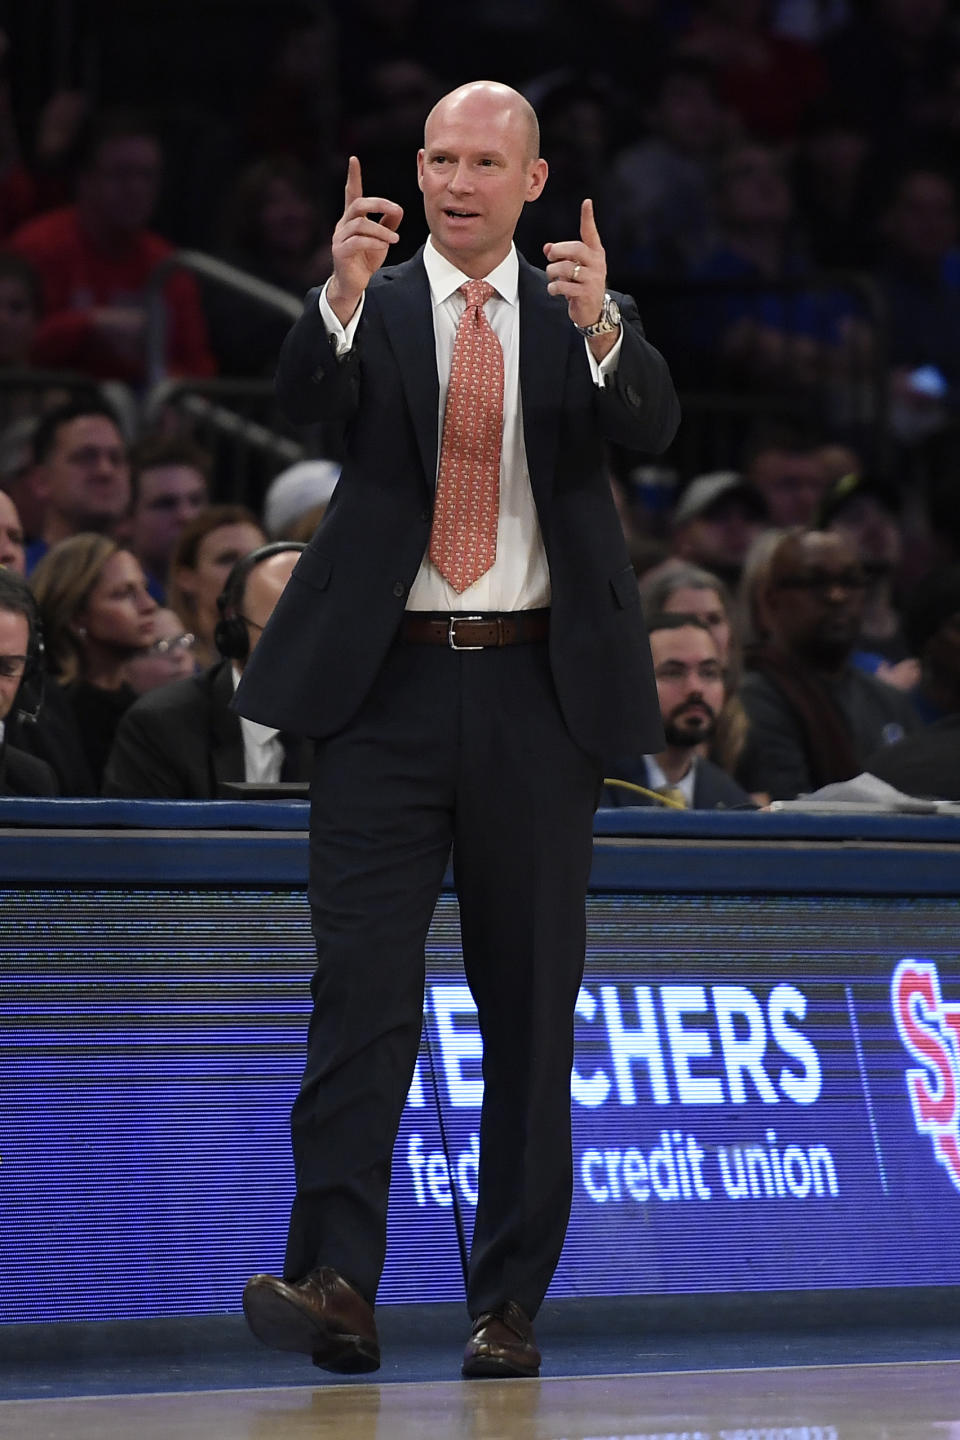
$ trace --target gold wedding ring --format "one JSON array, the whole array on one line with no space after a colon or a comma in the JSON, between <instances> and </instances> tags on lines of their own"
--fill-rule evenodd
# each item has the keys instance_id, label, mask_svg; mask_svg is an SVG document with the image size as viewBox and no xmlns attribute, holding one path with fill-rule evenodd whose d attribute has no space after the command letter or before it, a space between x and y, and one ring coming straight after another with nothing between
<instances>
[{"instance_id":1,"label":"gold wedding ring","mask_svg":"<svg viewBox=\"0 0 960 1440\"><path fill-rule=\"evenodd\" d=\"M582 267L580 263L576 262L574 266L571 278L573 282L577 282L578 274Z\"/></svg>"}]
</instances>

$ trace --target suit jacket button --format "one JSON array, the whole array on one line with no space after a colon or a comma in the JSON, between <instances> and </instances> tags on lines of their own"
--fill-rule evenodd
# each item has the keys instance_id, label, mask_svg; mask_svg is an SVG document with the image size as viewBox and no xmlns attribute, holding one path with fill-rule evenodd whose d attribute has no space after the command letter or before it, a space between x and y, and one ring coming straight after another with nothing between
<instances>
[{"instance_id":1,"label":"suit jacket button","mask_svg":"<svg viewBox=\"0 0 960 1440\"><path fill-rule=\"evenodd\" d=\"M420 519L424 523L430 523L431 519L431 514L429 510L424 509L421 513Z\"/></svg>"},{"instance_id":2,"label":"suit jacket button","mask_svg":"<svg viewBox=\"0 0 960 1440\"><path fill-rule=\"evenodd\" d=\"M398 598L403 598L406 593L406 587L401 581L397 581L393 587L393 595Z\"/></svg>"},{"instance_id":3,"label":"suit jacket button","mask_svg":"<svg viewBox=\"0 0 960 1440\"><path fill-rule=\"evenodd\" d=\"M631 385L627 385L625 389L626 398L633 408L640 408L643 402L640 393Z\"/></svg>"}]
</instances>

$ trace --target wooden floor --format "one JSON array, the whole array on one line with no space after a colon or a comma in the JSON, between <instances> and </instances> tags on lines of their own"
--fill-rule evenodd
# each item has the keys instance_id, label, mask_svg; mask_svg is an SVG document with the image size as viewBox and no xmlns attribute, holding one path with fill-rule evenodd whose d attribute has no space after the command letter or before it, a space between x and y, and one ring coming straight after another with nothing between
<instances>
[{"instance_id":1,"label":"wooden floor","mask_svg":"<svg viewBox=\"0 0 960 1440\"><path fill-rule=\"evenodd\" d=\"M844 1440L922 1440L960 1440L960 1361L941 1361L661 1373L539 1380L335 1385L0 1402L1 1440L425 1440L668 1440Z\"/></svg>"}]
</instances>

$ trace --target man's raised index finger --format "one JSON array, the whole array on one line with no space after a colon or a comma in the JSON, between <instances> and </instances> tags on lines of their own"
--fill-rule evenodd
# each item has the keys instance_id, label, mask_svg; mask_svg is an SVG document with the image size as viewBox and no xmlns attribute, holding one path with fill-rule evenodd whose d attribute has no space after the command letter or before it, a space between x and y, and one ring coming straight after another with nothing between
<instances>
[{"instance_id":1,"label":"man's raised index finger","mask_svg":"<svg viewBox=\"0 0 960 1440\"><path fill-rule=\"evenodd\" d=\"M348 161L347 179L345 189L345 198L347 208L355 200L362 195L362 182L360 162L357 156L351 155Z\"/></svg>"},{"instance_id":2,"label":"man's raised index finger","mask_svg":"<svg viewBox=\"0 0 960 1440\"><path fill-rule=\"evenodd\" d=\"M592 199L587 198L582 201L580 223L580 237L583 243L592 248L602 248L602 244L595 220Z\"/></svg>"}]
</instances>

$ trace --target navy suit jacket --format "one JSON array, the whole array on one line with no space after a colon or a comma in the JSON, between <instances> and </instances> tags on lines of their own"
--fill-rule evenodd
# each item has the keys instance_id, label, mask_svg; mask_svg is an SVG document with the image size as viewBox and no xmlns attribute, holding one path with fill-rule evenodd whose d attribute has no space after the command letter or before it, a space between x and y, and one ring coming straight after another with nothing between
<instances>
[{"instance_id":1,"label":"navy suit jacket","mask_svg":"<svg viewBox=\"0 0 960 1440\"><path fill-rule=\"evenodd\" d=\"M700 757L695 771L692 808L700 810L719 808L756 808L751 797L732 777L711 761ZM600 802L601 808L654 807L656 802L640 794L614 786L604 786ZM652 784L645 758L637 765L615 765L611 772L612 778L626 780L650 788Z\"/></svg>"},{"instance_id":2,"label":"navy suit jacket","mask_svg":"<svg viewBox=\"0 0 960 1440\"><path fill-rule=\"evenodd\" d=\"M338 359L322 322L316 289L308 295L304 312L286 339L278 366L277 391L286 415L297 424L323 422L343 429L345 456L341 477L323 522L300 560L244 672L235 703L244 715L271 726L323 738L347 724L366 694L398 630L409 591L429 542L437 463L439 393L430 290L421 252L407 263L379 270L371 280L352 349ZM602 389L593 382L582 339L569 320L566 300L548 295L545 275L520 258L520 398L527 463L551 578L550 661L562 714L576 742L595 757L654 752L663 746L658 703L635 579L608 484L604 441L654 453L667 448L679 423L679 407L664 359L645 339L633 299L619 296L624 318L623 343L613 385Z\"/></svg>"}]
</instances>

